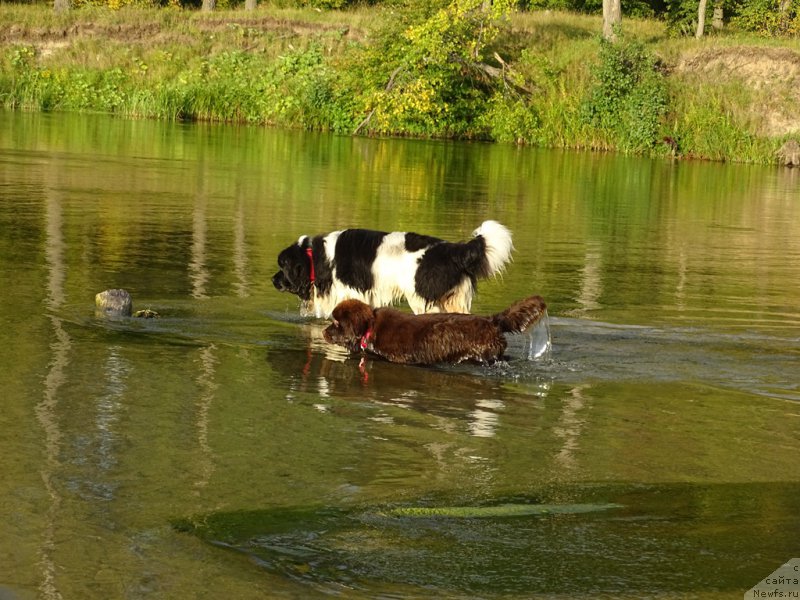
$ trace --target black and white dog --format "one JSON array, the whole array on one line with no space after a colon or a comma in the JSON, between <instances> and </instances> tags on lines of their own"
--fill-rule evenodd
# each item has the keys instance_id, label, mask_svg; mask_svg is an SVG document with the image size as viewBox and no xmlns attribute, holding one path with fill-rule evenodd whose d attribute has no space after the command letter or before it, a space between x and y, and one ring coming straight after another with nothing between
<instances>
[{"instance_id":1,"label":"black and white dog","mask_svg":"<svg viewBox=\"0 0 800 600\"><path fill-rule=\"evenodd\" d=\"M294 293L304 301L304 313L322 318L328 318L337 304L346 299L355 298L374 307L387 306L405 297L413 313L440 312L469 313L477 280L498 274L510 259L513 248L510 230L498 222L489 219L477 227L470 241L451 243L435 237L407 232L386 232L362 229L348 229L310 237L305 235L278 255L279 270L272 278L275 289Z\"/></svg>"}]
</instances>

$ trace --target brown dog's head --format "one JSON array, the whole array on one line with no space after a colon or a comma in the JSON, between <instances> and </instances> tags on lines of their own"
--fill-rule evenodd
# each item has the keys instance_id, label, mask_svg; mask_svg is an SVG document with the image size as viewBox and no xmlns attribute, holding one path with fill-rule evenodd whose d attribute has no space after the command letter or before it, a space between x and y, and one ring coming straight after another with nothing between
<instances>
[{"instance_id":1,"label":"brown dog's head","mask_svg":"<svg viewBox=\"0 0 800 600\"><path fill-rule=\"evenodd\" d=\"M362 339L373 326L375 319L374 310L367 304L358 300L351 299L343 301L336 306L332 313L333 323L326 328L323 333L324 339L328 342L342 346L352 351L360 351Z\"/></svg>"}]
</instances>

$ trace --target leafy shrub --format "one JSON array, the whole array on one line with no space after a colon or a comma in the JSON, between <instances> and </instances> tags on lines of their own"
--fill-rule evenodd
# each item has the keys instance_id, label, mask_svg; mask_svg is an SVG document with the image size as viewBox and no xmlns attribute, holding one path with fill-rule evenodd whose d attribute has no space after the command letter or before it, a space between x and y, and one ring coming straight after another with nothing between
<instances>
[{"instance_id":1,"label":"leafy shrub","mask_svg":"<svg viewBox=\"0 0 800 600\"><path fill-rule=\"evenodd\" d=\"M800 0L710 0L707 9L707 20L716 6L721 6L724 12L725 18L732 26L741 30L771 37L800 35ZM666 18L668 29L671 33L681 35L695 35L698 19L698 0L666 0Z\"/></svg>"},{"instance_id":2,"label":"leafy shrub","mask_svg":"<svg viewBox=\"0 0 800 600\"><path fill-rule=\"evenodd\" d=\"M697 28L698 16L698 0L667 0L666 7L666 20L668 30L674 35L690 36L694 34ZM709 2L708 10L712 10Z\"/></svg>"},{"instance_id":3,"label":"leafy shrub","mask_svg":"<svg viewBox=\"0 0 800 600\"><path fill-rule=\"evenodd\" d=\"M419 0L398 15L387 27L378 33L373 44L353 49L340 72L359 74L346 80L350 96L356 100L354 110L361 115L360 130L378 133L400 133L417 136L475 137L476 117L483 111L497 84L486 64L491 60L493 44L511 7L510 0L497 0L492 4L479 0L438 0L431 2Z\"/></svg>"},{"instance_id":4,"label":"leafy shrub","mask_svg":"<svg viewBox=\"0 0 800 600\"><path fill-rule=\"evenodd\" d=\"M739 6L735 16L732 20L732 24L740 29L771 37L789 35L795 36L800 35L800 0L790 0L786 3L782 12L781 7L782 2L778 0L749 0Z\"/></svg>"},{"instance_id":5,"label":"leafy shrub","mask_svg":"<svg viewBox=\"0 0 800 600\"><path fill-rule=\"evenodd\" d=\"M616 142L617 146L624 151L643 152L653 147L658 139L662 119L667 109L667 86L658 61L639 43L622 40L614 43L601 39L600 62L593 69L594 83L582 110L585 121Z\"/></svg>"}]
</instances>

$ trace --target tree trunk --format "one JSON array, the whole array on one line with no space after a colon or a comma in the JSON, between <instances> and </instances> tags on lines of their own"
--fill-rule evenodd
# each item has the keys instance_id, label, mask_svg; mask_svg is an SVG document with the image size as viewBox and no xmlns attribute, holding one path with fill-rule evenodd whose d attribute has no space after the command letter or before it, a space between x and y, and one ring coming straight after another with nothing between
<instances>
[{"instance_id":1,"label":"tree trunk","mask_svg":"<svg viewBox=\"0 0 800 600\"><path fill-rule=\"evenodd\" d=\"M210 12L214 11L216 3L216 0L203 0L202 2L202 6L201 10L204 12Z\"/></svg>"},{"instance_id":2,"label":"tree trunk","mask_svg":"<svg viewBox=\"0 0 800 600\"><path fill-rule=\"evenodd\" d=\"M697 30L695 36L698 39L703 37L704 33L706 13L707 4L707 0L700 0L699 4L698 13L698 21Z\"/></svg>"},{"instance_id":3,"label":"tree trunk","mask_svg":"<svg viewBox=\"0 0 800 600\"><path fill-rule=\"evenodd\" d=\"M245 9L249 11L255 10L257 5L257 0L246 0L245 3Z\"/></svg>"},{"instance_id":4,"label":"tree trunk","mask_svg":"<svg viewBox=\"0 0 800 600\"><path fill-rule=\"evenodd\" d=\"M55 0L53 5L55 13L62 13L68 11L70 8L70 0Z\"/></svg>"},{"instance_id":5,"label":"tree trunk","mask_svg":"<svg viewBox=\"0 0 800 600\"><path fill-rule=\"evenodd\" d=\"M714 6L712 21L712 28L717 31L721 31L724 26L724 12L722 0L717 0Z\"/></svg>"},{"instance_id":6,"label":"tree trunk","mask_svg":"<svg viewBox=\"0 0 800 600\"><path fill-rule=\"evenodd\" d=\"M610 41L614 41L616 38L616 31L621 24L621 0L603 0L603 37Z\"/></svg>"}]
</instances>

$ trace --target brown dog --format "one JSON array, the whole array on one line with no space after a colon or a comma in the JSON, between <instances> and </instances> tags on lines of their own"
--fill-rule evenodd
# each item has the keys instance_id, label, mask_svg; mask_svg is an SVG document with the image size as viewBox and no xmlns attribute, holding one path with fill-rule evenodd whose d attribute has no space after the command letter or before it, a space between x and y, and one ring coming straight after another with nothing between
<instances>
[{"instance_id":1,"label":"brown dog","mask_svg":"<svg viewBox=\"0 0 800 600\"><path fill-rule=\"evenodd\" d=\"M503 312L489 317L456 313L433 313L414 315L387 307L374 309L359 300L345 300L335 307L332 314L333 322L323 332L325 340L356 352L363 350L393 362L411 364L458 363L464 361L493 362L502 358L507 345L504 334L523 332L540 320L545 313L546 305L540 296L532 296L514 304Z\"/></svg>"}]
</instances>

